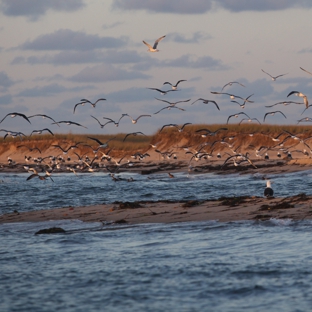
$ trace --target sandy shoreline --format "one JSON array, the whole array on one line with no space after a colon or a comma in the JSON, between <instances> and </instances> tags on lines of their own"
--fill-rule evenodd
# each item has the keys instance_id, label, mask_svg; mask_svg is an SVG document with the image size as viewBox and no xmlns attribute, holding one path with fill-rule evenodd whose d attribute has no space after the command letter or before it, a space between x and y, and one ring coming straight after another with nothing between
<instances>
[{"instance_id":1,"label":"sandy shoreline","mask_svg":"<svg viewBox=\"0 0 312 312\"><path fill-rule=\"evenodd\" d=\"M312 196L301 195L283 198L272 198L270 199L258 197L237 197L221 198L217 200L173 202L165 201L159 201L155 202L147 201L129 203L129 202L77 207L68 207L26 212L16 212L0 215L0 223L25 222L34 222L54 220L80 220L86 222L121 223L137 224L144 223L168 223L192 221L200 221L215 220L220 222L224 222L248 220L259 220L264 221L272 218L300 220L307 219L312 219Z\"/></svg>"},{"instance_id":2,"label":"sandy shoreline","mask_svg":"<svg viewBox=\"0 0 312 312\"><path fill-rule=\"evenodd\" d=\"M312 219L312 197L302 194L295 196L283 198L240 197L226 198L215 200L180 202L172 202L164 201L150 202L146 201L130 203L117 203L78 207L67 207L25 212L16 212L0 215L0 223L25 222L32 222L68 219L76 219L87 222L94 222L113 223L126 222L130 224L149 223L166 223L194 221L217 220L221 222L248 220L266 220L272 218L287 218L295 220ZM198 164L194 173L201 173L214 172L218 174L230 174L234 173L245 174L259 174L264 178L269 178L273 174L297 172L311 169L311 159L298 159L286 161L256 161L257 169L250 166L238 167L230 166L220 171L220 166L224 161L211 161L207 164ZM150 175L154 173L179 172L188 170L187 162L175 161L161 163L153 162L141 164L132 168L124 168L118 172L129 171ZM25 172L22 165L11 168L3 167L1 172L11 172L16 173Z\"/></svg>"}]
</instances>

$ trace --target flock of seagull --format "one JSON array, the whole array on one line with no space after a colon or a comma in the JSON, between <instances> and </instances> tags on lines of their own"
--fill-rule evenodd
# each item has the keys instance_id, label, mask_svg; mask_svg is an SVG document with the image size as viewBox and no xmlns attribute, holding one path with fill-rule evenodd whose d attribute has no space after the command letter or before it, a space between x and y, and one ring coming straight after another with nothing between
<instances>
[{"instance_id":1,"label":"flock of seagull","mask_svg":"<svg viewBox=\"0 0 312 312\"><path fill-rule=\"evenodd\" d=\"M194 134L200 137L210 139L195 147L187 147L183 146L177 147L191 155L188 164L191 171L192 167L192 162L213 157L213 152L218 145L229 149L224 154L226 158L221 168L225 167L230 162L237 166L245 162L256 168L250 154L240 152L239 147L235 147L235 137L225 135L212 141L213 137L228 130L225 126L215 131L207 129L196 130ZM98 145L96 147L90 146L94 154L93 158L77 153L80 145L88 146L83 142L67 147L55 144L50 147L58 149L64 154L71 152L77 159L72 166L66 165L66 169L77 174L77 170L94 171L101 161L108 161L102 167L109 171L112 177L116 181L115 173L123 166L130 167L134 162L126 159L130 155L125 155L118 160L110 156L109 142L115 138L102 143L98 138L87 137ZM290 149L283 146L287 140L294 140L293 149L300 143L307 149L297 151L309 156L312 152L311 148L307 142L311 137L306 138L290 133L285 130L276 137L271 138L274 144L257 148L253 146L257 158L267 159L269 151L276 150L278 158L282 151L289 157L291 153ZM47 164L44 175L40 175L37 170L27 164L25 168L31 173L27 180L37 177L41 180L51 179L51 172L65 164L64 157L58 155L44 158L38 157L33 157L34 164ZM240 81L229 81L218 91L209 91L214 96L228 96L231 102L239 105L240 109L244 109L246 105L254 103L252 99L253 94L246 97L223 91L234 85L245 87ZM141 118L151 118L152 114L142 114L136 117L132 117L128 113L124 113L116 120L106 116L101 117L90 115L101 129L110 124L118 127L121 121L129 118L132 124L137 124ZM69 120L63 120L57 121L48 115L38 114L28 116L18 112L13 112L6 115L1 119L0 124L8 117L19 117L31 124L31 120L36 117L40 117L50 120L52 125L60 126L64 124L87 128L82 124ZM243 117L238 123L249 122L264 123L269 116L277 114L286 119L286 114L280 110L265 112L262 122L242 111L228 116L226 125L234 118ZM18 138L22 140L36 134L47 133L54 136L53 132L48 128L34 130L28 135L18 132L2 129L0 131L5 133L3 138L9 137ZM302 114L310 107L307 96L299 91L290 91L287 97L295 96L302 98L303 102L283 101L267 106L268 108L278 105L302 104L305 108ZM175 101L169 101L155 97L156 101L167 104L153 114L158 114L165 110L186 111L178 105L182 103L190 103L191 99ZM149 87L148 89L159 93L164 96L170 92L178 91L181 85L188 81L180 78L175 84L165 80L163 86L169 85L171 88L167 90ZM107 101L107 98L100 98L93 102L84 98L73 106L73 115L78 113L80 106L90 105L95 110L99 102ZM164 159L177 158L177 152L170 150L162 151L157 148L161 143L156 144L150 144L152 149ZM211 99L200 97L189 104L192 105L198 103L212 105L219 111L221 109L215 98ZM192 123L188 122L181 125L174 123L166 124L161 126L159 134L169 127L175 128L179 132L183 132ZM158 43L167 36L162 36L155 41L153 46L144 41L143 42L148 48L148 52L158 52ZM42 153L38 147L31 148L26 144L20 144L17 148L27 148L29 152ZM145 135L142 131L127 133L123 139L124 143L130 136ZM135 154L130 156L141 161L149 156L148 151L144 154ZM274 76L261 69L263 73L269 76L274 81L288 74L287 73ZM297 122L312 122L312 117L303 117ZM25 161L30 162L29 156L25 156ZM15 163L11 158L8 160L11 165ZM262 136L269 136L268 134L257 133ZM217 153L216 157L221 159L221 154ZM308 71L300 67L305 72L311 75ZM108 165L113 163L114 169ZM256 135L249 133L249 137ZM174 177L170 173L168 177Z\"/></svg>"}]
</instances>

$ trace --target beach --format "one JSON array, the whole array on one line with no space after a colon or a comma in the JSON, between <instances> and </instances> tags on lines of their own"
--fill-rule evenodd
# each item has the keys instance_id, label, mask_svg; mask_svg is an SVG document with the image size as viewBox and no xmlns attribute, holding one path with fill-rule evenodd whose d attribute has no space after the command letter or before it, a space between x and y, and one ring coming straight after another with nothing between
<instances>
[{"instance_id":1,"label":"beach","mask_svg":"<svg viewBox=\"0 0 312 312\"><path fill-rule=\"evenodd\" d=\"M240 196L222 197L216 200L208 200L170 201L161 199L154 201L123 201L106 204L97 205L71 206L23 212L16 211L0 215L0 223L25 222L35 222L53 220L80 220L86 222L101 222L105 224L127 223L131 224L152 223L169 223L195 221L216 220L220 222L225 222L245 220L267 220L271 218L300 220L312 218L312 197L304 194L299 194L295 196L270 198L255 196ZM202 174L214 172L223 175L230 175L235 173L244 174L256 174L262 179L270 178L272 174L284 173L284 174L307 170L311 167L311 159L297 159L278 164L273 161L269 162L254 162L260 167L256 169L251 166L236 168L232 166L224 170L220 170L221 161L211 162L208 169L203 165L198 167L192 174ZM187 169L187 164L180 161L172 161L165 164L151 162L134 168L121 170L121 172L136 172L151 177L154 173L173 174L170 183L175 183L175 174ZM10 169L14 172L21 172L19 167Z\"/></svg>"}]
</instances>

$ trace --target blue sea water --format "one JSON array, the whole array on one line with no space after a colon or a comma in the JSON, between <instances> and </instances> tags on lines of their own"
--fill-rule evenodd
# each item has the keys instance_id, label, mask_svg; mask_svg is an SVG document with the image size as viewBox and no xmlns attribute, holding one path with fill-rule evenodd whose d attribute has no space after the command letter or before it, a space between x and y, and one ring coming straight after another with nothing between
<instances>
[{"instance_id":1,"label":"blue sea water","mask_svg":"<svg viewBox=\"0 0 312 312\"><path fill-rule=\"evenodd\" d=\"M176 223L172 224L104 225L100 223L85 223L78 220L66 220L29 223L0 224L0 290L1 296L0 311L278 311L312 311L312 305L312 246L312 224L310 220L298 221L272 219L268 221L246 221L222 223L217 221ZM262 195L265 184L260 175L228 175L175 173L175 179L170 179L164 173L148 177L137 174L131 174L135 181L127 182L130 173L120 175L125 181L114 182L104 173L82 175L58 174L53 176L54 182L35 179L26 182L27 175L1 173L0 212L5 213L15 210L26 211L73 205L83 205L115 201L200 199L213 199L221 196ZM288 196L302 193L311 194L312 176L311 170L298 173L270 175L276 196ZM66 230L66 234L44 235L33 235L40 229L59 225Z\"/></svg>"}]
</instances>

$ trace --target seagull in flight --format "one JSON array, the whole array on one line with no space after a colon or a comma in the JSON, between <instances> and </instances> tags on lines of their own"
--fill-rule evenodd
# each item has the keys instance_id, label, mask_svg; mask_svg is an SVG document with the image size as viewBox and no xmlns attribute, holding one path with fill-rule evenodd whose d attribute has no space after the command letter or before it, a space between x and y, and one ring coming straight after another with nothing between
<instances>
[{"instance_id":1,"label":"seagull in flight","mask_svg":"<svg viewBox=\"0 0 312 312\"><path fill-rule=\"evenodd\" d=\"M303 103L291 101L284 101L282 102L278 102L272 105L264 106L269 108L270 107L271 107L281 104L285 105L284 106L292 104L296 104L298 105L303 104Z\"/></svg>"},{"instance_id":2,"label":"seagull in flight","mask_svg":"<svg viewBox=\"0 0 312 312\"><path fill-rule=\"evenodd\" d=\"M87 138L95 141L99 144L99 149L100 147L104 148L108 147L108 142L116 138L117 137L114 137L110 139L105 142L104 143L99 140L96 138L91 137L87 137Z\"/></svg>"},{"instance_id":3,"label":"seagull in flight","mask_svg":"<svg viewBox=\"0 0 312 312\"><path fill-rule=\"evenodd\" d=\"M114 123L116 127L118 127L121 119L129 114L122 114L118 121L117 122L112 119L107 117L103 117L103 119L105 119L109 121L105 124L104 125L108 124L109 123Z\"/></svg>"},{"instance_id":4,"label":"seagull in flight","mask_svg":"<svg viewBox=\"0 0 312 312\"><path fill-rule=\"evenodd\" d=\"M146 51L151 52L158 52L159 50L157 48L159 42L167 36L163 36L159 38L155 41L153 46L152 46L143 40L143 42L148 48L148 50Z\"/></svg>"},{"instance_id":5,"label":"seagull in flight","mask_svg":"<svg viewBox=\"0 0 312 312\"><path fill-rule=\"evenodd\" d=\"M186 81L188 80L180 80L174 85L173 85L169 82L164 82L163 85L167 84L171 85L172 89L173 90L177 90L178 84L181 82Z\"/></svg>"},{"instance_id":6,"label":"seagull in flight","mask_svg":"<svg viewBox=\"0 0 312 312\"><path fill-rule=\"evenodd\" d=\"M53 124L66 123L67 125L71 125L71 124L83 127L87 129L88 128L78 123L71 121L61 121L52 123Z\"/></svg>"},{"instance_id":7,"label":"seagull in flight","mask_svg":"<svg viewBox=\"0 0 312 312\"><path fill-rule=\"evenodd\" d=\"M232 86L234 84L238 84L243 87L244 87L246 86L242 84L239 82L234 81L230 82L226 84L222 87L221 92L223 91L225 87L230 86Z\"/></svg>"},{"instance_id":8,"label":"seagull in flight","mask_svg":"<svg viewBox=\"0 0 312 312\"><path fill-rule=\"evenodd\" d=\"M156 98L154 99L167 103L172 106L174 106L179 103L189 102L191 99L180 101L175 102L171 102L164 100Z\"/></svg>"},{"instance_id":9,"label":"seagull in flight","mask_svg":"<svg viewBox=\"0 0 312 312\"><path fill-rule=\"evenodd\" d=\"M17 116L19 116L23 118L29 122L31 125L31 123L26 115L20 113L14 112L12 113L10 113L5 116L0 122L1 123L7 116L11 116L13 118Z\"/></svg>"},{"instance_id":10,"label":"seagull in flight","mask_svg":"<svg viewBox=\"0 0 312 312\"><path fill-rule=\"evenodd\" d=\"M236 98L238 98L250 103L254 103L254 101L250 101L249 98L250 97L254 94L251 95L245 99L239 96L233 94L221 92L211 91L212 94L219 94L224 95L222 94L229 95L232 100Z\"/></svg>"},{"instance_id":11,"label":"seagull in flight","mask_svg":"<svg viewBox=\"0 0 312 312\"><path fill-rule=\"evenodd\" d=\"M276 113L280 113L281 114L287 119L284 113L280 111L273 111L271 112L267 112L264 116L263 123L265 120L267 115L274 115Z\"/></svg>"},{"instance_id":12,"label":"seagull in flight","mask_svg":"<svg viewBox=\"0 0 312 312\"><path fill-rule=\"evenodd\" d=\"M159 133L166 127L176 127L180 133L181 132L182 132L185 126L190 124L192 124L188 122L188 123L183 124L180 128L177 124L169 124L163 125L159 132Z\"/></svg>"},{"instance_id":13,"label":"seagull in flight","mask_svg":"<svg viewBox=\"0 0 312 312\"><path fill-rule=\"evenodd\" d=\"M306 70L301 67L300 68L300 69L306 72L311 75L312 75L312 73Z\"/></svg>"},{"instance_id":14,"label":"seagull in flight","mask_svg":"<svg viewBox=\"0 0 312 312\"><path fill-rule=\"evenodd\" d=\"M263 72L271 77L272 81L275 81L276 79L285 75L287 75L287 72L286 74L282 74L277 76L273 76L270 74L266 72L262 69L261 68L262 72Z\"/></svg>"},{"instance_id":15,"label":"seagull in flight","mask_svg":"<svg viewBox=\"0 0 312 312\"><path fill-rule=\"evenodd\" d=\"M81 99L80 101L82 102L77 103L74 107L73 113L75 113L76 108L79 104L80 105L84 106L84 104L88 103L92 105L95 109L96 104L100 101L103 101L107 99L104 98L100 98L93 103L90 101L86 99Z\"/></svg>"},{"instance_id":16,"label":"seagull in flight","mask_svg":"<svg viewBox=\"0 0 312 312\"><path fill-rule=\"evenodd\" d=\"M99 124L101 128L104 128L105 125L109 123L113 122L113 120L111 121L109 121L104 124L103 124L95 117L91 115L90 116L96 120Z\"/></svg>"},{"instance_id":17,"label":"seagull in flight","mask_svg":"<svg viewBox=\"0 0 312 312\"><path fill-rule=\"evenodd\" d=\"M157 91L161 93L162 95L166 95L168 92L173 91L178 91L176 90L166 90L168 91L161 90L157 88L148 88L148 89Z\"/></svg>"},{"instance_id":18,"label":"seagull in flight","mask_svg":"<svg viewBox=\"0 0 312 312\"><path fill-rule=\"evenodd\" d=\"M302 97L305 105L306 105L306 108L310 107L309 106L308 99L306 95L298 91L292 91L286 96L288 97L293 94L299 97Z\"/></svg>"},{"instance_id":19,"label":"seagull in flight","mask_svg":"<svg viewBox=\"0 0 312 312\"><path fill-rule=\"evenodd\" d=\"M310 117L305 117L303 118L297 121L299 122L296 124L299 124L301 122L312 122L312 118Z\"/></svg>"},{"instance_id":20,"label":"seagull in flight","mask_svg":"<svg viewBox=\"0 0 312 312\"><path fill-rule=\"evenodd\" d=\"M143 117L153 117L150 115L141 115L139 116L135 119L133 119L130 115L126 114L124 115L127 116L128 116L131 120L133 124L136 124L139 119Z\"/></svg>"},{"instance_id":21,"label":"seagull in flight","mask_svg":"<svg viewBox=\"0 0 312 312\"><path fill-rule=\"evenodd\" d=\"M54 122L56 122L53 118L44 114L34 114L36 115L28 116L28 119L38 116L43 118L43 119L47 118L53 121Z\"/></svg>"},{"instance_id":22,"label":"seagull in flight","mask_svg":"<svg viewBox=\"0 0 312 312\"><path fill-rule=\"evenodd\" d=\"M146 136L144 133L140 132L132 132L134 133L129 133L124 137L123 142L124 142L129 135L138 136L136 135L141 134L145 136Z\"/></svg>"},{"instance_id":23,"label":"seagull in flight","mask_svg":"<svg viewBox=\"0 0 312 312\"><path fill-rule=\"evenodd\" d=\"M185 109L175 106L170 105L168 106L167 106L154 113L155 114L157 114L163 110L167 109L170 110L171 108L175 108L181 110L181 111L185 111Z\"/></svg>"},{"instance_id":24,"label":"seagull in flight","mask_svg":"<svg viewBox=\"0 0 312 312\"><path fill-rule=\"evenodd\" d=\"M33 130L30 135L31 136L33 134L42 134L42 132L46 131L50 133L50 134L54 136L54 135L51 130L47 129L49 128L45 128L41 130Z\"/></svg>"},{"instance_id":25,"label":"seagull in flight","mask_svg":"<svg viewBox=\"0 0 312 312\"><path fill-rule=\"evenodd\" d=\"M245 120L249 121L247 122L252 122L254 119L256 121L261 125L260 121L256 118L243 118L239 123L239 125Z\"/></svg>"},{"instance_id":26,"label":"seagull in flight","mask_svg":"<svg viewBox=\"0 0 312 312\"><path fill-rule=\"evenodd\" d=\"M192 106L195 102L200 101L202 101L203 104L208 104L209 102L215 104L215 105L219 111L220 109L218 105L215 101L211 100L203 99L204 98L200 98L198 99L191 104Z\"/></svg>"},{"instance_id":27,"label":"seagull in flight","mask_svg":"<svg viewBox=\"0 0 312 312\"><path fill-rule=\"evenodd\" d=\"M227 120L227 125L228 123L230 118L233 117L237 118L238 116L242 114L248 117L249 118L250 118L246 113L242 112L235 114L229 116Z\"/></svg>"}]
</instances>

